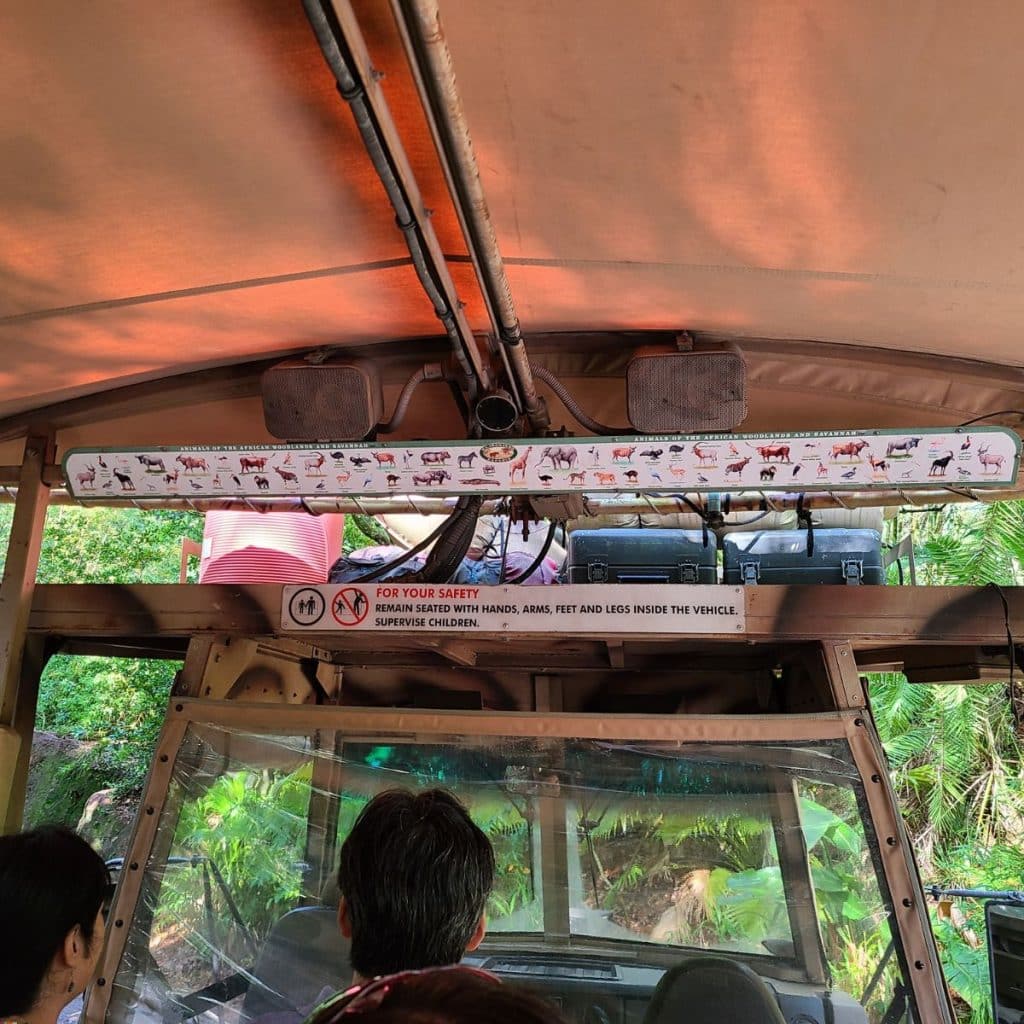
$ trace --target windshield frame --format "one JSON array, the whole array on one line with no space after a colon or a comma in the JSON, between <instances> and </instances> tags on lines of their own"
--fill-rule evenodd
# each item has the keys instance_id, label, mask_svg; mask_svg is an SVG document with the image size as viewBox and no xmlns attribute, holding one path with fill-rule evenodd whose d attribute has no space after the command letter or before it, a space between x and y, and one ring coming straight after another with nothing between
<instances>
[{"instance_id":1,"label":"windshield frame","mask_svg":"<svg viewBox=\"0 0 1024 1024\"><path fill-rule=\"evenodd\" d=\"M901 901L885 868L885 850L871 800L868 780L878 775L865 772L864 759L870 752L861 712L846 711L797 715L703 716L605 715L552 712L429 711L331 706L245 704L239 702L173 698L154 760L144 800L115 900L98 979L83 1018L88 1022L103 1022L115 987L113 983L128 943L147 864L158 863L170 850L157 848L172 839L157 827L165 812L175 761L190 726L209 726L254 733L313 736L332 744L336 735L343 734L346 743L380 739L390 733L407 743L413 737L435 741L448 737L514 736L590 740L626 740L657 743L742 744L751 761L760 760L758 749L830 741L847 742L864 794L863 822L875 862L878 882L898 918ZM755 957L758 969L784 980L807 982L822 980L826 972L804 852L780 842L778 853L787 883L810 897L811 916L790 910L795 953L794 959ZM638 939L637 943L575 936L571 946L557 948L546 939L519 933L492 933L488 952L515 944L519 950L614 957L652 966L670 966L687 947L661 947ZM904 950L903 927L896 929L896 952L912 985L914 951ZM785 821L798 811L795 805L779 808ZM797 836L800 830L783 827L776 834ZM799 771L814 776L810 762ZM562 863L544 856L543 863Z\"/></svg>"}]
</instances>

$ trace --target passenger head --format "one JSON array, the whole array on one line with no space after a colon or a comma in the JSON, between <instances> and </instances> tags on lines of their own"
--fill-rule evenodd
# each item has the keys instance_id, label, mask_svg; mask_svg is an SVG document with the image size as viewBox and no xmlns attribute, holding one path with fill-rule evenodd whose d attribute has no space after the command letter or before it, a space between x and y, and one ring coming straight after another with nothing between
<instances>
[{"instance_id":1,"label":"passenger head","mask_svg":"<svg viewBox=\"0 0 1024 1024\"><path fill-rule=\"evenodd\" d=\"M490 974L462 967L452 967L402 974L380 979L367 985L350 1001L332 1014L330 1008L313 1018L313 1024L346 1024L350 1017L353 1024L505 1024L565 1024L564 1018L552 1004L536 995L516 987L502 984Z\"/></svg>"},{"instance_id":2,"label":"passenger head","mask_svg":"<svg viewBox=\"0 0 1024 1024\"><path fill-rule=\"evenodd\" d=\"M104 927L101 911L109 890L109 876L104 862L83 839L65 828L46 827L16 835L0 837L0 927L7 952L0 959L0 1018L12 1018L45 1008L58 1010L83 991L92 976L101 949Z\"/></svg>"},{"instance_id":3,"label":"passenger head","mask_svg":"<svg viewBox=\"0 0 1024 1024\"><path fill-rule=\"evenodd\" d=\"M351 961L354 971L364 979L417 969L455 964L482 941L485 928L484 909L493 883L494 855L487 837L471 820L462 804L446 791L436 789L413 793L396 789L379 794L362 810L341 850L338 879L341 896L339 919L342 931L351 941Z\"/></svg>"}]
</instances>

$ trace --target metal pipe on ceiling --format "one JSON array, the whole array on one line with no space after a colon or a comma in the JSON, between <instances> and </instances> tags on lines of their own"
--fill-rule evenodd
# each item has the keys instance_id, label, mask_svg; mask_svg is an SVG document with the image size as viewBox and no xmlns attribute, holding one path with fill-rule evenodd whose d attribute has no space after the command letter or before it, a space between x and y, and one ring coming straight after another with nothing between
<instances>
[{"instance_id":1,"label":"metal pipe on ceiling","mask_svg":"<svg viewBox=\"0 0 1024 1024\"><path fill-rule=\"evenodd\" d=\"M544 432L551 423L545 404L537 392L518 317L483 188L449 50L435 0L393 0L393 10L404 35L409 56L428 113L438 150L447 175L463 230L493 325L507 359L513 381L532 429Z\"/></svg>"},{"instance_id":2,"label":"metal pipe on ceiling","mask_svg":"<svg viewBox=\"0 0 1024 1024\"><path fill-rule=\"evenodd\" d=\"M68 506L188 510L204 513L208 511L293 512L319 515L335 513L375 515L396 514L448 515L460 500L456 497L401 495L370 497L308 498L282 497L238 498L135 498L112 495L81 502L61 487L50 492L49 504ZM849 509L873 507L932 507L956 503L1024 500L1024 490L1002 488L971 491L967 489L824 492L807 494L746 492L729 495L728 512L778 512L805 509ZM593 516L621 514L669 515L693 512L707 495L696 493L673 495L592 494L584 496L586 514ZM0 504L11 503L16 499L18 489L0 480ZM487 496L479 514L493 514L505 500L502 496Z\"/></svg>"},{"instance_id":3,"label":"metal pipe on ceiling","mask_svg":"<svg viewBox=\"0 0 1024 1024\"><path fill-rule=\"evenodd\" d=\"M383 185L396 216L396 222L405 239L416 274L451 342L453 351L467 380L471 398L475 397L478 383L485 391L489 389L489 375L480 360L473 334L464 316L438 242L420 214L419 195L396 133L385 131L380 121L386 118L390 123L390 115L383 97L369 92L352 53L366 50L361 38L351 38L358 31L353 19L348 19L348 38L331 10L324 7L327 0L303 0L303 5L326 62L335 78L339 93L349 106L369 157Z\"/></svg>"}]
</instances>

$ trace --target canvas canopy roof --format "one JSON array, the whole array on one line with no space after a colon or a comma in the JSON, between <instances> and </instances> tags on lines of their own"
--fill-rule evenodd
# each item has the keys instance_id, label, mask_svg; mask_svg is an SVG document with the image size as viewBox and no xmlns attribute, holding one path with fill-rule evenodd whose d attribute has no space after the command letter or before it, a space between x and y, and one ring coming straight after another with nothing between
<instances>
[{"instance_id":1,"label":"canvas canopy roof","mask_svg":"<svg viewBox=\"0 0 1024 1024\"><path fill-rule=\"evenodd\" d=\"M1014 4L847 4L801 0L772 3L444 0L441 13L486 196L530 356L556 370L600 419L622 420L621 346L602 332L660 330L739 338L749 360L750 430L945 424L1024 405L1024 204L1024 142L1017 122L1024 12ZM249 443L266 439L254 375L233 367L328 345L386 354L391 398L411 364L447 348L385 196L299 2L225 0L127 6L103 2L6 4L0 12L0 427L12 438L32 423L56 424L61 444ZM492 329L392 7L384 0L356 0L352 7L470 325L481 337ZM442 385L426 385L402 431L407 436L457 436L461 426ZM113 390L175 376L158 387Z\"/></svg>"}]
</instances>

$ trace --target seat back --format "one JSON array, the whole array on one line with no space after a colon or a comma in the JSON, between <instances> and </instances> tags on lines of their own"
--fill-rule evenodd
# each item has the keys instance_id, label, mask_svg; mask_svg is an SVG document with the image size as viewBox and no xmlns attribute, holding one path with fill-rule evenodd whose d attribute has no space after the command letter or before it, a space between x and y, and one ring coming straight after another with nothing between
<instances>
[{"instance_id":1,"label":"seat back","mask_svg":"<svg viewBox=\"0 0 1024 1024\"><path fill-rule=\"evenodd\" d=\"M770 987L745 964L721 957L696 957L675 966L664 975L656 988L644 1018L644 1024L721 1024L725 1021L741 1021L745 1024L787 1024Z\"/></svg>"},{"instance_id":2,"label":"seat back","mask_svg":"<svg viewBox=\"0 0 1024 1024\"><path fill-rule=\"evenodd\" d=\"M253 971L254 979L247 992L243 1004L243 1013L250 1018L283 1010L301 1011L314 1003L325 987L341 990L351 983L352 971L349 962L349 942L340 933L336 911L322 906L296 908L283 916L272 928L261 950Z\"/></svg>"}]
</instances>

